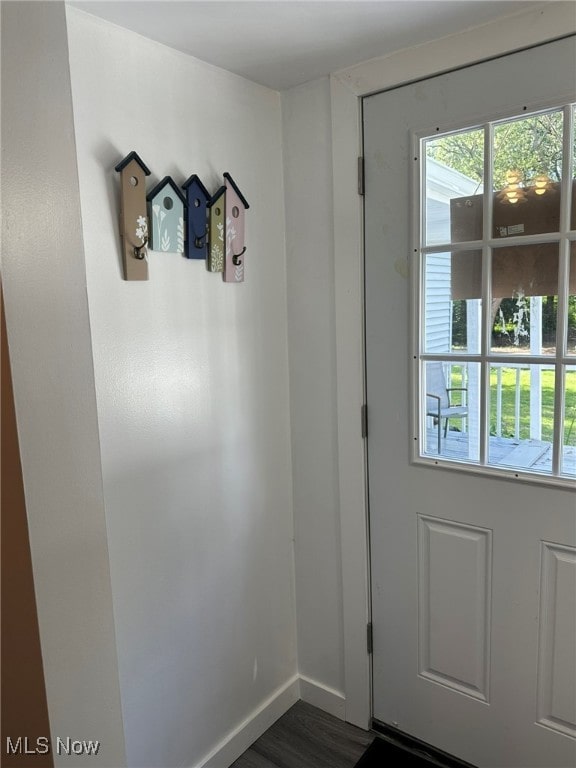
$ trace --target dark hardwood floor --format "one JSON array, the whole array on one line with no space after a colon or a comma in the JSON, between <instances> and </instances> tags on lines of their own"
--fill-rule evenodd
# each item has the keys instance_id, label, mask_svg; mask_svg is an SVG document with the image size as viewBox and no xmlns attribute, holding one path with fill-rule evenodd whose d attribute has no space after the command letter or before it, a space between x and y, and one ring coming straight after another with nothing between
<instances>
[{"instance_id":1,"label":"dark hardwood floor","mask_svg":"<svg viewBox=\"0 0 576 768\"><path fill-rule=\"evenodd\" d=\"M374 734L362 730L340 720L300 700L283 716L236 761L231 768L353 768L374 738Z\"/></svg>"}]
</instances>

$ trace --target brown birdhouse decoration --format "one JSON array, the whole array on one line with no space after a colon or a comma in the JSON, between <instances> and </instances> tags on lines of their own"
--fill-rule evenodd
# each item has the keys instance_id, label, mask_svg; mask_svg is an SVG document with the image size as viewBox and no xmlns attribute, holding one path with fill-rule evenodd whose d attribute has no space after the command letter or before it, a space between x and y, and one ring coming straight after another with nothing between
<instances>
[{"instance_id":1,"label":"brown birdhouse decoration","mask_svg":"<svg viewBox=\"0 0 576 768\"><path fill-rule=\"evenodd\" d=\"M123 256L124 280L139 281L148 280L147 246L149 239L149 226L147 214L146 185L146 176L150 175L150 171L135 151L131 151L114 169L121 174L121 215L120 224L123 246Z\"/></svg>"}]
</instances>

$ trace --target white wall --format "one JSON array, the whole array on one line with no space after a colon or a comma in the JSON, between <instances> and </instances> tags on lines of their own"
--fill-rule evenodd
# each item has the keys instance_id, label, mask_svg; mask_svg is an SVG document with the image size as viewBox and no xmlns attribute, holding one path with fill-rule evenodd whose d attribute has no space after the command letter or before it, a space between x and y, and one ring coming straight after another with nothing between
<instances>
[{"instance_id":1,"label":"white wall","mask_svg":"<svg viewBox=\"0 0 576 768\"><path fill-rule=\"evenodd\" d=\"M88 293L122 705L129 766L192 766L296 674L296 652L286 308L286 291L280 95L73 9L68 11L70 58ZM245 284L224 284L220 276L207 273L202 262L191 262L174 254L150 253L148 283L122 281L118 220L118 178L113 165L134 148L155 174L148 185L169 173L180 183L194 172L214 191L224 171L230 171L249 200Z\"/></svg>"},{"instance_id":2,"label":"white wall","mask_svg":"<svg viewBox=\"0 0 576 768\"><path fill-rule=\"evenodd\" d=\"M287 245L288 313L293 482L299 667L301 674L313 682L302 689L303 697L343 716L343 644L336 407L336 376L334 310L334 262L332 200L330 83L327 77L282 93L282 99Z\"/></svg>"},{"instance_id":3,"label":"white wall","mask_svg":"<svg viewBox=\"0 0 576 768\"><path fill-rule=\"evenodd\" d=\"M100 740L99 755L82 758L55 755L55 765L124 766L125 762L99 449L75 149L64 6L60 3L2 3L2 125L3 279L20 444L50 724L53 737Z\"/></svg>"}]
</instances>

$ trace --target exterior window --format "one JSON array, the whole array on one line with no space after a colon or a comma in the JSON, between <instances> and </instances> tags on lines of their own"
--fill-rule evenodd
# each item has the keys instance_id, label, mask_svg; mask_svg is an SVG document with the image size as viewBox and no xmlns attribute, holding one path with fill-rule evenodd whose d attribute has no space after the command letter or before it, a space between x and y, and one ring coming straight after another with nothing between
<instances>
[{"instance_id":1,"label":"exterior window","mask_svg":"<svg viewBox=\"0 0 576 768\"><path fill-rule=\"evenodd\" d=\"M576 172L575 105L569 105L438 135L418 137L421 162L420 206L415 249L419 261L416 352L419 432L415 460L444 465L469 465L480 471L572 485L576 475Z\"/></svg>"}]
</instances>

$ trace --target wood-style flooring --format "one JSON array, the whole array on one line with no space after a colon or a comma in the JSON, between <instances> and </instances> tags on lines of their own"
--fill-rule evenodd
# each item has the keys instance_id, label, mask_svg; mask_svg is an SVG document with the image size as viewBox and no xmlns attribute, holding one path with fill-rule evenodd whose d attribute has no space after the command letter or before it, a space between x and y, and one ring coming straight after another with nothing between
<instances>
[{"instance_id":1,"label":"wood-style flooring","mask_svg":"<svg viewBox=\"0 0 576 768\"><path fill-rule=\"evenodd\" d=\"M235 762L231 768L353 768L373 739L374 735L342 721L300 700L267 731Z\"/></svg>"}]
</instances>

